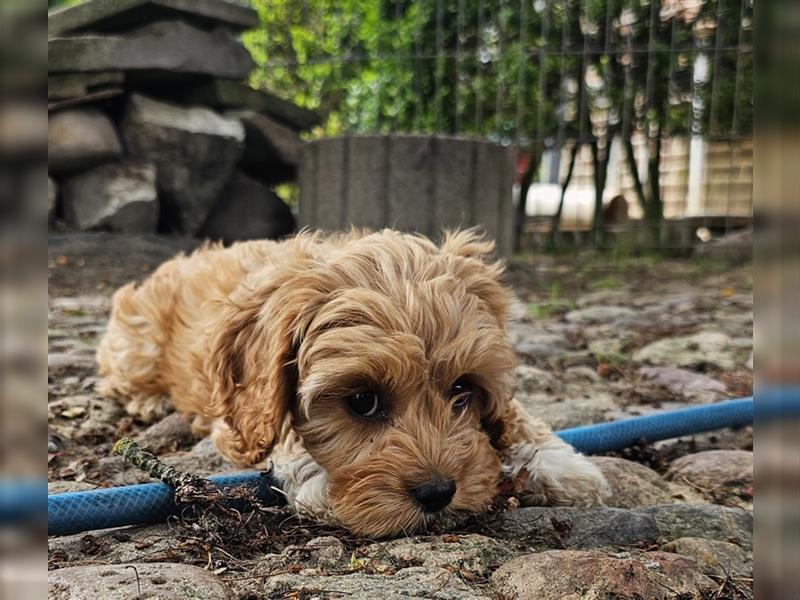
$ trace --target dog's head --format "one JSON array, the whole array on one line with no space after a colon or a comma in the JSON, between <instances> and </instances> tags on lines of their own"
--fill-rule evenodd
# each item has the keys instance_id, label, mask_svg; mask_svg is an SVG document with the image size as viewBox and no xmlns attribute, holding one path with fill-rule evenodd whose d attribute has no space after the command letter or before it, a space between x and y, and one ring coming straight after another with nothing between
<instances>
[{"instance_id":1,"label":"dog's head","mask_svg":"<svg viewBox=\"0 0 800 600\"><path fill-rule=\"evenodd\" d=\"M418 236L387 231L347 241L322 260L299 250L296 259L277 273L273 272L244 298L217 342L213 354L215 403L234 435L226 453L242 462L259 462L292 427L302 438L308 453L328 472L328 496L338 520L356 532L375 537L415 529L442 513L483 510L495 495L500 466L496 447L503 433L503 415L512 394L514 358L504 333L510 293L500 284L501 265L484 260L493 247L471 231L447 235L440 248Z\"/></svg>"}]
</instances>

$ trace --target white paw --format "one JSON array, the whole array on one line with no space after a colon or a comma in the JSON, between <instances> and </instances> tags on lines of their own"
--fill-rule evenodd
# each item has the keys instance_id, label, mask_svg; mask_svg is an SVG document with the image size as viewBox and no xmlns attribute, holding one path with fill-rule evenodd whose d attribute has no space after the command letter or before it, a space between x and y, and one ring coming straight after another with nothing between
<instances>
[{"instance_id":1,"label":"white paw","mask_svg":"<svg viewBox=\"0 0 800 600\"><path fill-rule=\"evenodd\" d=\"M590 506L601 505L609 492L609 487L601 471L589 460L560 439L555 438L543 445L522 444L509 451L509 463L505 469L507 475L519 480L521 476L526 478L520 482L519 498L523 505L534 506Z\"/></svg>"}]
</instances>

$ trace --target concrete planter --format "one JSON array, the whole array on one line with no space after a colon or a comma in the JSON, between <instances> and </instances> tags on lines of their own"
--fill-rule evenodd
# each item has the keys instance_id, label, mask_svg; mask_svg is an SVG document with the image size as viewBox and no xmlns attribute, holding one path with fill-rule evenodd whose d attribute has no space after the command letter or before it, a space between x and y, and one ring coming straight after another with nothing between
<instances>
[{"instance_id":1,"label":"concrete planter","mask_svg":"<svg viewBox=\"0 0 800 600\"><path fill-rule=\"evenodd\" d=\"M323 139L306 144L301 154L299 170L300 197L299 216L300 225L327 230L342 230L352 225L376 229L386 227L418 232L436 238L444 228L480 226L497 241L500 254L509 254L512 246L512 188L514 177L514 150L481 140L440 136L400 135L370 135Z\"/></svg>"}]
</instances>

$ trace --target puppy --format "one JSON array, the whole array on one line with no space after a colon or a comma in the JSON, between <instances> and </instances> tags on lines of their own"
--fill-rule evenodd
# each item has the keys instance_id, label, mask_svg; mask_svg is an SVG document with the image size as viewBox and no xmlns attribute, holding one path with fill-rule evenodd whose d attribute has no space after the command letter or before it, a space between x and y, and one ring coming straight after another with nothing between
<instances>
[{"instance_id":1,"label":"puppy","mask_svg":"<svg viewBox=\"0 0 800 600\"><path fill-rule=\"evenodd\" d=\"M502 265L487 259L494 246L472 230L446 234L440 247L423 237L386 230L329 237L305 232L283 242L260 241L235 244L229 248L209 246L167 262L140 286L129 284L115 293L109 329L98 350L102 393L122 400L130 413L146 420L164 414L168 397L180 412L194 417L195 429L210 433L220 453L236 465L255 465L270 457L290 504L299 512L342 525L359 534L376 537L417 530L438 517L482 511L492 502L501 474L523 481L521 499L524 504L586 506L601 503L607 482L595 466L554 435L542 421L531 417L513 398L515 357L504 332L511 294L501 283Z\"/></svg>"}]
</instances>

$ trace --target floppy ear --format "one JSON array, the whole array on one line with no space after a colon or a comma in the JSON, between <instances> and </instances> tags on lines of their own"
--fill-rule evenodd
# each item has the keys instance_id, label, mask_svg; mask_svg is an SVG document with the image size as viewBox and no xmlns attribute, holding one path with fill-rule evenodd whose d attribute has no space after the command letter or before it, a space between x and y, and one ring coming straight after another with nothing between
<instances>
[{"instance_id":1,"label":"floppy ear","mask_svg":"<svg viewBox=\"0 0 800 600\"><path fill-rule=\"evenodd\" d=\"M311 296L319 295L312 289L298 287L297 277L294 271L271 277L269 284L257 290L249 290L246 282L231 296L231 305L226 307L227 321L212 343L211 351L206 363L206 371L212 382L211 412L214 417L224 419L225 427L215 429L213 439L220 452L235 463L250 465L260 462L266 458L276 443L282 440L290 430L290 409L297 393L296 349L302 337L303 320L301 316Z\"/></svg>"},{"instance_id":2,"label":"floppy ear","mask_svg":"<svg viewBox=\"0 0 800 600\"><path fill-rule=\"evenodd\" d=\"M468 292L475 295L484 302L497 320L501 327L505 327L512 299L510 290L501 282L504 271L504 263L490 258L495 249L495 243L485 238L477 228L458 231L445 231L440 253L452 256L450 266L455 276L463 282Z\"/></svg>"},{"instance_id":3,"label":"floppy ear","mask_svg":"<svg viewBox=\"0 0 800 600\"><path fill-rule=\"evenodd\" d=\"M494 242L485 238L476 228L454 232L446 232L441 246L442 255L450 255L450 267L455 275L464 285L467 291L481 300L495 318L500 328L504 330L512 301L512 292L502 282L504 267L502 262L491 258L495 249ZM506 344L499 344L494 355L495 374L491 381L484 382L488 393L481 415L481 426L498 452L503 448L514 412L511 407L513 402L515 356L512 348Z\"/></svg>"}]
</instances>

